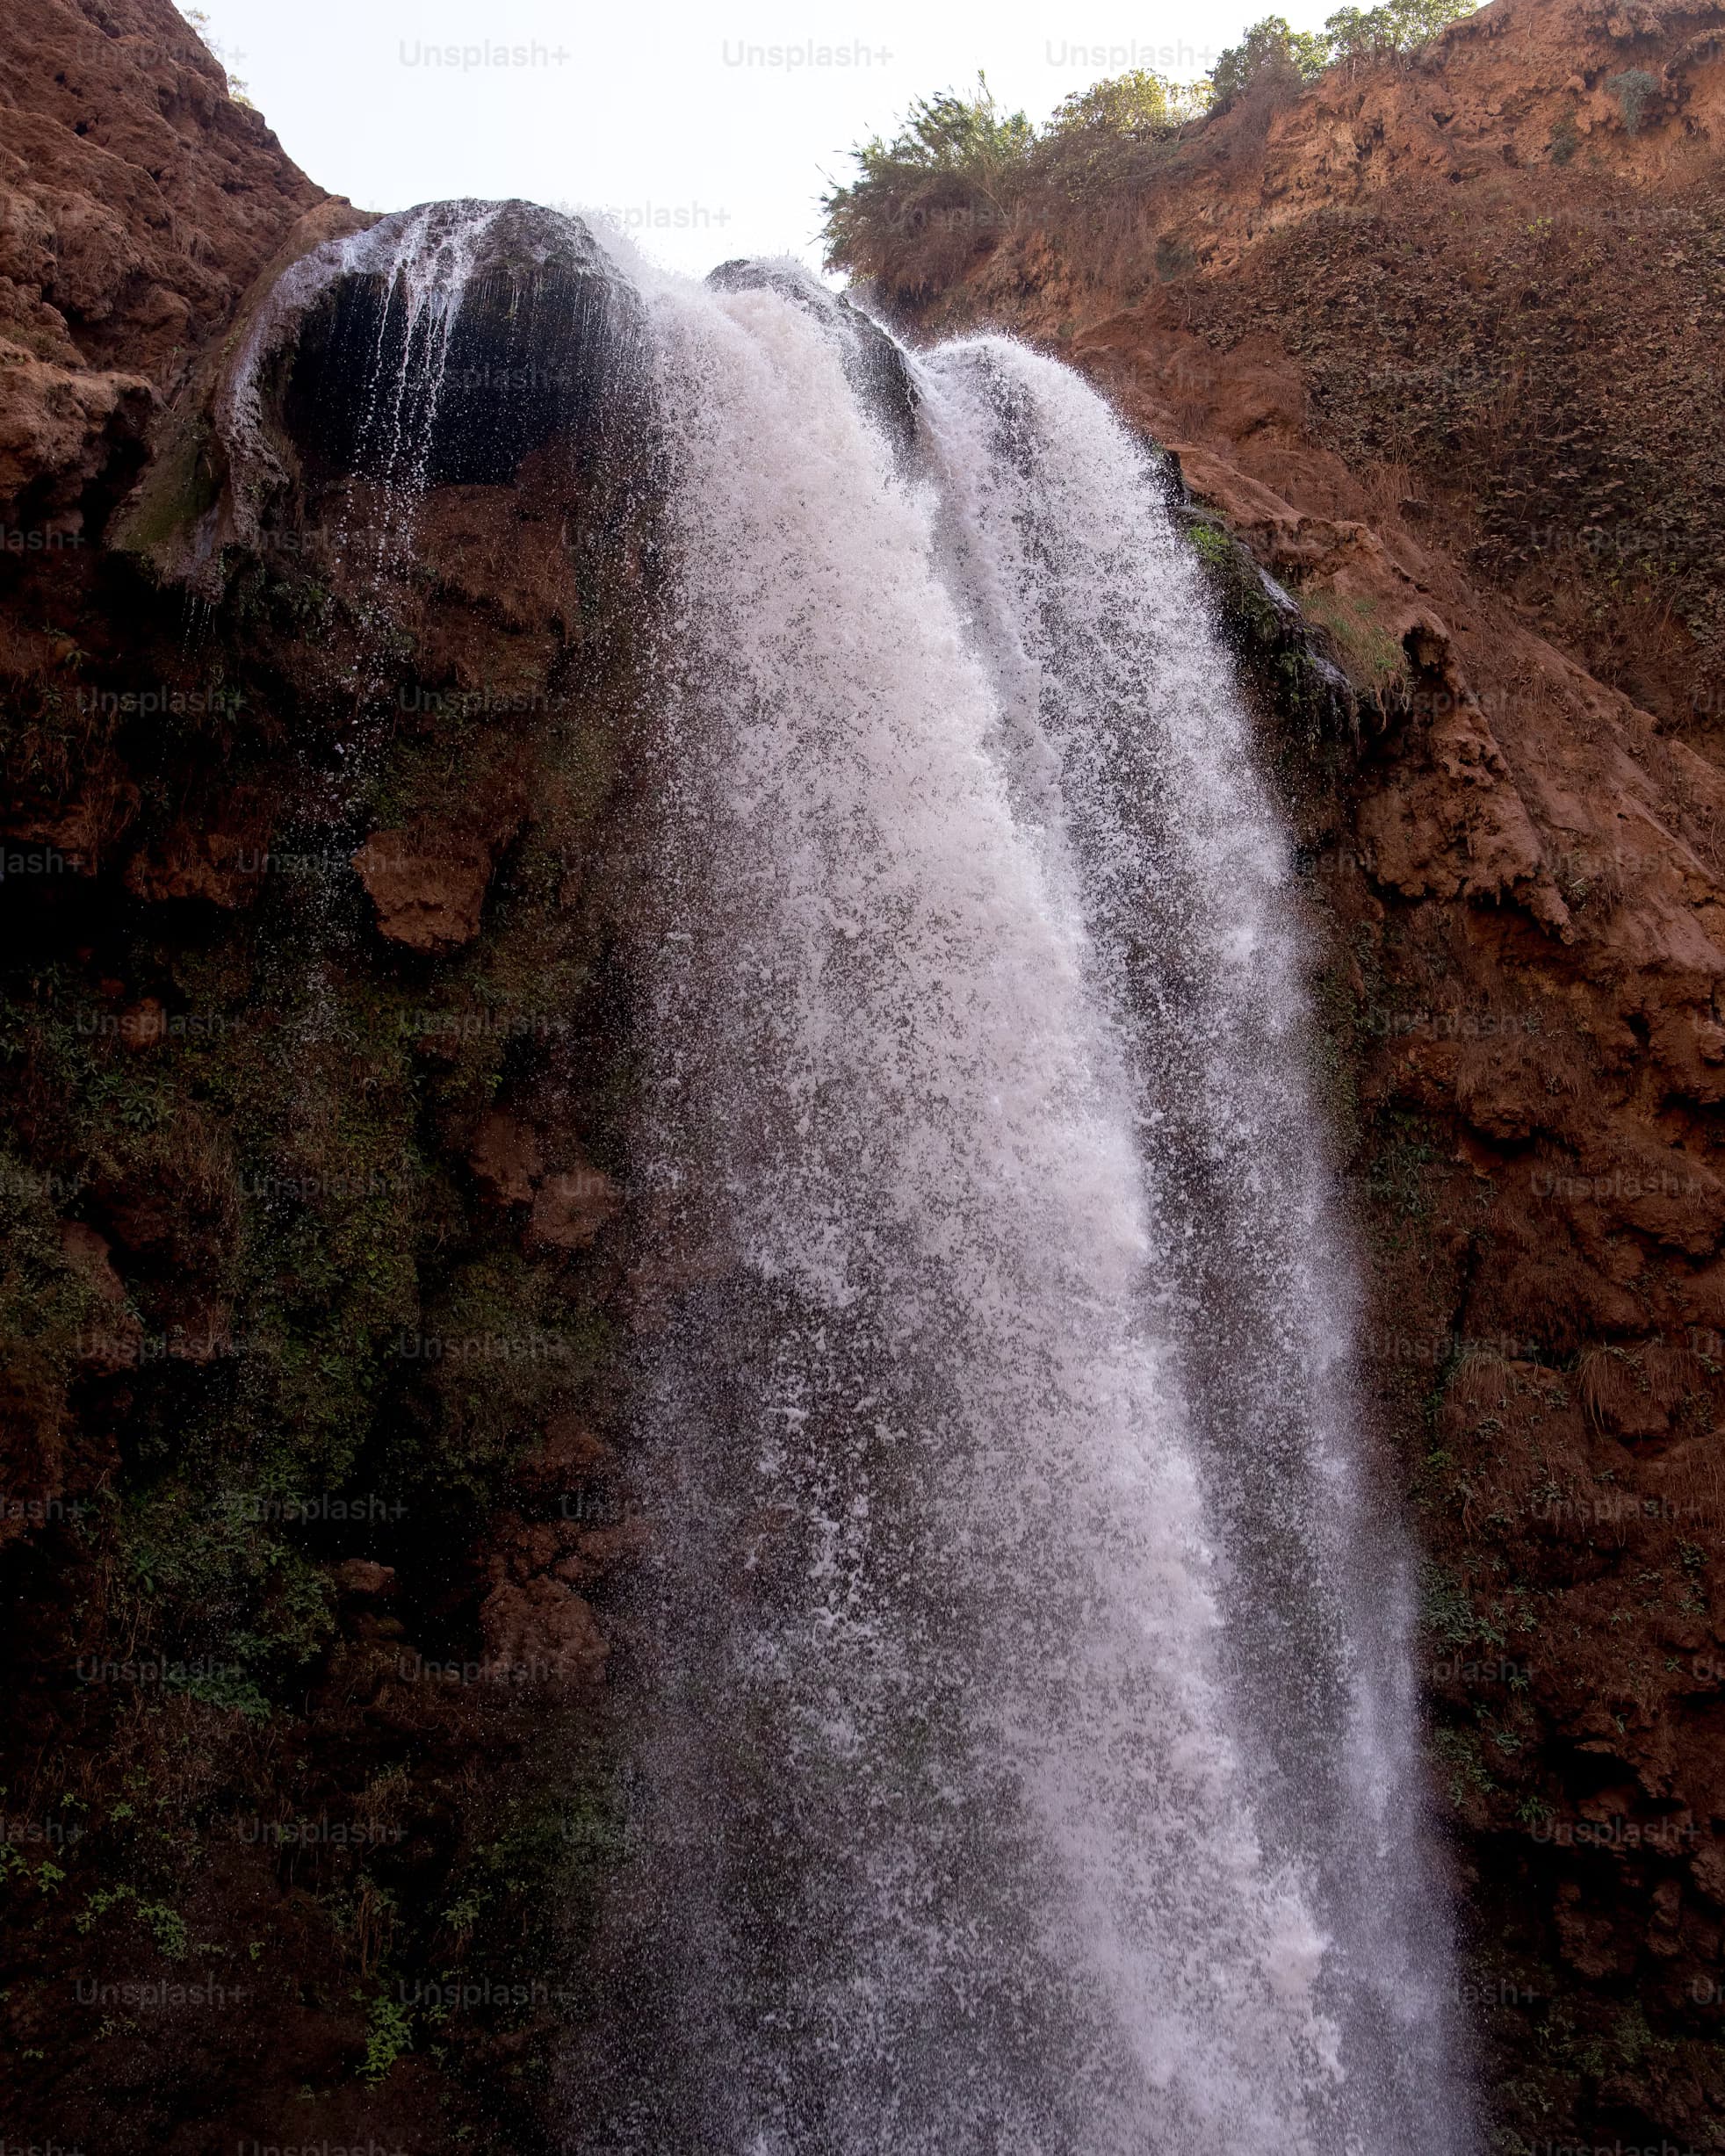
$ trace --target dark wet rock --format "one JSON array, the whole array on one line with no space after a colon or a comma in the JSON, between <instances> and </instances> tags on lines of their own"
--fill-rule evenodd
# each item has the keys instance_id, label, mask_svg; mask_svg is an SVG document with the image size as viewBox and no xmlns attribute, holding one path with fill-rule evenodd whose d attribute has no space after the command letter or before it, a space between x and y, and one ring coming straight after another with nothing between
<instances>
[{"instance_id":1,"label":"dark wet rock","mask_svg":"<svg viewBox=\"0 0 1725 2156\"><path fill-rule=\"evenodd\" d=\"M299 323L281 400L285 430L310 474L394 479L401 443L423 442L416 480L423 487L510 483L524 458L555 435L589 448L632 392L639 349L640 304L580 220L524 201L502 204L478 242L439 364L410 368L404 407L382 419L367 393L379 367L389 377L417 350L429 352L443 333L434 307L415 320L407 276L390 261L386 242L400 220L386 219L310 305ZM480 206L460 202L430 206L434 243L460 244L450 237Z\"/></svg>"},{"instance_id":2,"label":"dark wet rock","mask_svg":"<svg viewBox=\"0 0 1725 2156\"><path fill-rule=\"evenodd\" d=\"M248 296L235 328L156 432L154 465L127 507L115 543L147 559L157 575L215 595L235 558L293 546L308 505L334 488L360 481L407 501L447 486L512 486L523 462L554 444L572 470L587 474L610 449L639 453L646 393L641 302L579 220L523 200L492 205L457 199L369 220L336 203L307 215ZM367 528L351 535L355 559L376 554L381 532Z\"/></svg>"}]
</instances>

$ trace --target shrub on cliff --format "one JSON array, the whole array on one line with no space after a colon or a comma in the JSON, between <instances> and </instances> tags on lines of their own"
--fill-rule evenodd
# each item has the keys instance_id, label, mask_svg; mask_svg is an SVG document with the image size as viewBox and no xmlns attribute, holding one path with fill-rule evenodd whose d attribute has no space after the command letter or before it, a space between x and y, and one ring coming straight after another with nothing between
<instances>
[{"instance_id":1,"label":"shrub on cliff","mask_svg":"<svg viewBox=\"0 0 1725 2156\"><path fill-rule=\"evenodd\" d=\"M1154 140L1175 129L1206 109L1206 85L1176 83L1142 69L1103 81L1068 96L1056 111L1042 139L1071 141L1089 134L1104 133Z\"/></svg>"},{"instance_id":2,"label":"shrub on cliff","mask_svg":"<svg viewBox=\"0 0 1725 2156\"><path fill-rule=\"evenodd\" d=\"M947 91L914 103L900 132L856 147L857 178L830 191L823 202L826 263L871 285L890 306L916 307L952 285L1022 213L1078 242L1093 270L1108 256L1188 123L1229 108L1255 87L1274 99L1278 85L1294 92L1330 69L1385 53L1411 51L1474 9L1474 0L1385 0L1367 11L1350 4L1332 14L1321 32L1296 32L1280 16L1267 17L1248 29L1241 44L1222 53L1211 79L1181 85L1144 69L1100 82L1066 97L1040 130L1022 112L1002 112L981 74L972 96Z\"/></svg>"},{"instance_id":3,"label":"shrub on cliff","mask_svg":"<svg viewBox=\"0 0 1725 2156\"><path fill-rule=\"evenodd\" d=\"M1204 113L1208 99L1207 83L1179 84L1144 69L1099 83L1066 97L1040 133L1030 162L1034 181L1044 198L1056 195L1065 203L1100 210L1120 201L1154 172L1186 124ZM1104 236L1099 232L1085 235L1102 247Z\"/></svg>"},{"instance_id":4,"label":"shrub on cliff","mask_svg":"<svg viewBox=\"0 0 1725 2156\"><path fill-rule=\"evenodd\" d=\"M973 96L946 92L913 103L903 129L890 141L877 137L853 152L861 173L850 185L835 187L824 200L826 262L874 285L889 300L912 304L945 287L1008 226L1027 198L1056 193L1065 198L1095 197L1123 179L1122 161L1171 138L1203 108L1203 86L1180 86L1144 69L1097 83L1066 98L1040 131L1021 112L1003 113L981 75Z\"/></svg>"},{"instance_id":5,"label":"shrub on cliff","mask_svg":"<svg viewBox=\"0 0 1725 2156\"><path fill-rule=\"evenodd\" d=\"M1225 49L1219 56L1209 83L1212 109L1225 109L1256 82L1267 77L1282 77L1297 85L1314 80L1329 62L1324 33L1295 32L1281 16L1271 16L1249 27L1240 46Z\"/></svg>"},{"instance_id":6,"label":"shrub on cliff","mask_svg":"<svg viewBox=\"0 0 1725 2156\"><path fill-rule=\"evenodd\" d=\"M835 187L824 200L826 260L886 289L916 297L950 280L976 250L979 237L1006 227L1021 191L1036 133L1023 112L1003 113L980 73L976 92L968 97L947 91L913 103L901 131L890 141L877 137L853 151L861 173L850 185Z\"/></svg>"}]
</instances>

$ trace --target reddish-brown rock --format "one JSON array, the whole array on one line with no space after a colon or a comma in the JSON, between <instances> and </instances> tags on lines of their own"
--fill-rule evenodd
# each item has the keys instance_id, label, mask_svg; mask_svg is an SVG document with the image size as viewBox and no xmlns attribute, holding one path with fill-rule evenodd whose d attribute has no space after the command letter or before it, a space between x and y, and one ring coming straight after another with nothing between
<instances>
[{"instance_id":1,"label":"reddish-brown rock","mask_svg":"<svg viewBox=\"0 0 1725 2156\"><path fill-rule=\"evenodd\" d=\"M324 196L286 157L259 114L229 97L222 69L168 0L109 0L98 11L61 0L10 0L0 60L0 508L27 494L35 516L57 528L76 530L79 495L179 378L198 346L218 328L287 229Z\"/></svg>"},{"instance_id":2,"label":"reddish-brown rock","mask_svg":"<svg viewBox=\"0 0 1725 2156\"><path fill-rule=\"evenodd\" d=\"M532 1127L500 1111L492 1111L482 1119L469 1152L469 1165L494 1198L506 1204L531 1203L537 1181L544 1171L539 1137Z\"/></svg>"},{"instance_id":3,"label":"reddish-brown rock","mask_svg":"<svg viewBox=\"0 0 1725 2156\"><path fill-rule=\"evenodd\" d=\"M353 856L353 863L376 910L379 931L387 939L424 954L445 953L472 941L479 932L482 905L493 865L492 849L481 842L458 836L386 831L374 833Z\"/></svg>"},{"instance_id":4,"label":"reddish-brown rock","mask_svg":"<svg viewBox=\"0 0 1725 2156\"><path fill-rule=\"evenodd\" d=\"M486 1655L495 1680L562 1692L578 1691L596 1683L603 1676L610 1649L589 1604L564 1582L537 1576L523 1583L508 1579L494 1586L482 1605L480 1615Z\"/></svg>"},{"instance_id":5,"label":"reddish-brown rock","mask_svg":"<svg viewBox=\"0 0 1725 2156\"><path fill-rule=\"evenodd\" d=\"M268 825L263 807L250 794L242 794L206 812L182 815L159 840L135 854L126 869L126 883L134 895L153 902L198 898L231 912L251 903L257 895L268 861Z\"/></svg>"},{"instance_id":6,"label":"reddish-brown rock","mask_svg":"<svg viewBox=\"0 0 1725 2156\"><path fill-rule=\"evenodd\" d=\"M333 1570L336 1582L343 1593L360 1599L387 1600L394 1595L398 1578L393 1568L370 1560L352 1558L340 1561Z\"/></svg>"},{"instance_id":7,"label":"reddish-brown rock","mask_svg":"<svg viewBox=\"0 0 1725 2156\"><path fill-rule=\"evenodd\" d=\"M553 1417L547 1425L540 1445L523 1460L517 1469L517 1479L531 1489L548 1496L574 1492L585 1483L610 1479L617 1473L617 1453L577 1415L567 1414Z\"/></svg>"},{"instance_id":8,"label":"reddish-brown rock","mask_svg":"<svg viewBox=\"0 0 1725 2156\"><path fill-rule=\"evenodd\" d=\"M129 1307L126 1287L112 1262L112 1244L84 1222L63 1222L60 1229L61 1256L97 1299L97 1311L90 1323L79 1330L76 1345L80 1360L97 1370L119 1370L136 1363L142 1335L140 1323Z\"/></svg>"},{"instance_id":9,"label":"reddish-brown rock","mask_svg":"<svg viewBox=\"0 0 1725 2156\"><path fill-rule=\"evenodd\" d=\"M126 1289L111 1261L112 1246L96 1229L81 1222L62 1222L60 1233L61 1251L65 1259L104 1302L118 1306L126 1302Z\"/></svg>"},{"instance_id":10,"label":"reddish-brown rock","mask_svg":"<svg viewBox=\"0 0 1725 2156\"><path fill-rule=\"evenodd\" d=\"M1284 717L1264 711L1306 854L1330 1053L1346 1078L1335 1140L1358 1195L1372 1395L1427 1563L1426 1681L1437 1731L1433 1770L1467 1886L1469 1950L1494 2007L1479 2030L1503 2133L1711 2147L1725 2106L1716 2044L1725 1922L1724 1512L1718 1465L1725 1441L1725 709L1715 353L1725 333L1725 6L1609 11L1590 0L1497 0L1418 55L1338 70L1304 93L1259 97L1183 139L1110 213L1022 218L921 314L926 334L993 324L1039 340L1092 375L1133 421L1177 452L1189 489L1296 598L1385 717L1305 776ZM1649 572L1627 551L1577 551L1579 526L1633 537L1636 516L1669 535ZM1656 2039L1634 2057L1609 2046L1631 2008ZM1632 129L1620 92L1632 69L1655 86Z\"/></svg>"}]
</instances>

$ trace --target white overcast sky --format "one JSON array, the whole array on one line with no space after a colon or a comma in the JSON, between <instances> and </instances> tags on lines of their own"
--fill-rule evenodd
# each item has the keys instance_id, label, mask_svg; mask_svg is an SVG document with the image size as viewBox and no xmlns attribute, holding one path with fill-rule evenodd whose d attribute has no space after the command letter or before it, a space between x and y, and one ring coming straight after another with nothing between
<instances>
[{"instance_id":1,"label":"white overcast sky","mask_svg":"<svg viewBox=\"0 0 1725 2156\"><path fill-rule=\"evenodd\" d=\"M849 145L874 132L890 132L913 97L971 83L980 66L1001 102L1042 120L1067 92L1137 64L1185 79L1206 73L1210 56L1264 12L1284 11L1296 27L1317 27L1335 0L1186 0L1167 7L1093 0L899 0L858 7L841 0L768 6L760 0L629 0L603 7L555 0L205 0L210 35L292 156L317 183L373 210L461 194L607 208L665 266L700 273L731 255L791 254L818 263L819 201L829 177L850 177ZM433 64L431 51L454 47L454 63ZM510 47L509 65L488 48Z\"/></svg>"}]
</instances>

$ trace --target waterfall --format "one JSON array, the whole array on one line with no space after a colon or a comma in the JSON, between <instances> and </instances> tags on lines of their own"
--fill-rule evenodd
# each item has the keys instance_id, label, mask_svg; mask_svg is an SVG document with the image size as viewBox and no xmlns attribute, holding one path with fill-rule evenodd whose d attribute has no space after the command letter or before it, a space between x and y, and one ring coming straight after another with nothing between
<instances>
[{"instance_id":1,"label":"waterfall","mask_svg":"<svg viewBox=\"0 0 1725 2156\"><path fill-rule=\"evenodd\" d=\"M566 2067L571 2147L587 2156L1467 2156L1477 2141L1454 2055L1447 1912L1431 1857L1418 1749L1407 1551L1373 1480L1350 1368L1355 1288L1312 1091L1298 891L1222 646L1154 457L1069 370L994 338L913 359L794 269L729 264L705 287L618 271L572 221L525 205L461 205L407 213L307 258L252 335L222 422L231 461L262 502L289 480L280 426L328 473L369 474L405 544L427 488L548 480L547 444L630 440L658 508L635 959L647 1011L638 1131L632 1469L652 1554L618 1633L628 1820ZM568 498L604 544L583 465Z\"/></svg>"},{"instance_id":2,"label":"waterfall","mask_svg":"<svg viewBox=\"0 0 1725 2156\"><path fill-rule=\"evenodd\" d=\"M360 544L380 565L410 539L411 508L428 483L431 435L447 369L451 331L471 282L480 246L502 213L502 205L464 201L422 205L317 247L292 265L275 285L252 321L216 412L217 430L242 483L234 490L249 530L256 468L274 480L285 477L263 413L263 386L268 363L285 339L299 332L307 310L346 283L351 289L372 282L386 295L363 326L351 371L359 397L363 461L377 470L393 515Z\"/></svg>"},{"instance_id":3,"label":"waterfall","mask_svg":"<svg viewBox=\"0 0 1725 2156\"><path fill-rule=\"evenodd\" d=\"M649 303L672 494L652 955L653 1080L641 1150L679 1273L646 1345L639 1444L657 1563L644 1635L633 1866L612 1914L619 2021L578 2066L600 2147L769 2156L1126 2156L1126 2151L1463 2151L1473 2137L1448 2065L1446 1916L1423 1855L1404 1564L1394 1528L1370 1503L1346 1370L1353 1290L1311 1102L1290 871L1193 563L1176 537L1154 462L1072 373L999 339L948 347L914 370L917 441L908 460L859 385L855 326L779 276L759 289L659 290Z\"/></svg>"}]
</instances>

